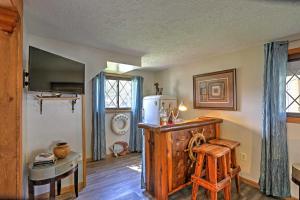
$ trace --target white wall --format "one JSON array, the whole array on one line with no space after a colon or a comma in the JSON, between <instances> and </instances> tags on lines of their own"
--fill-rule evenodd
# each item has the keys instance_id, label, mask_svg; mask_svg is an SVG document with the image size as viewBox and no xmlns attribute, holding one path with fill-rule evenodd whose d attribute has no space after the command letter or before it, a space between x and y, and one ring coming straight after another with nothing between
<instances>
[{"instance_id":1,"label":"white wall","mask_svg":"<svg viewBox=\"0 0 300 200\"><path fill-rule=\"evenodd\" d=\"M86 131L87 153L87 157L91 157L91 146L92 124L92 103L91 105L92 78L103 69L106 67L106 62L109 61L117 62L139 66L141 61L140 57L134 56L130 56L102 50L98 49L75 44L70 43L37 36L33 35L28 35L29 45L60 55L85 64L86 70L85 76L86 82L86 89L85 87L86 95Z\"/></svg>"},{"instance_id":2,"label":"white wall","mask_svg":"<svg viewBox=\"0 0 300 200\"><path fill-rule=\"evenodd\" d=\"M66 101L54 101L44 102L43 111L43 115L39 115L39 104L34 98L35 93L27 94L25 91L24 96L24 108L26 111L23 116L25 130L23 136L23 148L25 157L24 161L25 169L35 154L41 151L50 149L50 147L55 141L62 140L67 141L75 151L82 152L81 145L81 99L77 102L74 113L71 112L71 103ZM85 94L86 96L86 131L87 153L87 158L91 157L92 114L91 91L91 79L106 66L106 62L109 61L124 63L134 65L140 65L140 57L125 55L84 46L32 35L26 35L24 39L26 42L24 49L25 56L24 61L24 65L27 66L28 60L28 45L29 45L81 62L85 64L86 70L85 76L86 82ZM45 187L43 187L36 192L41 193L49 189ZM69 183L63 182L63 186ZM25 187L25 193L27 190Z\"/></svg>"},{"instance_id":3,"label":"white wall","mask_svg":"<svg viewBox=\"0 0 300 200\"><path fill-rule=\"evenodd\" d=\"M43 112L41 116L39 102L35 99L35 95L40 94L35 92L30 92L27 96L27 132L28 130L27 138L27 161L33 161L36 155L41 152L52 152L53 147L57 142L62 141L68 142L72 150L82 154L82 129L81 122L82 118L81 105L81 99L77 100L75 107L74 113L72 113L71 102L62 100L54 101L43 101ZM37 190L37 194L49 191L49 186L42 186ZM79 182L82 182L82 162L79 165ZM69 184L71 179L64 179L62 183L64 186Z\"/></svg>"},{"instance_id":4,"label":"white wall","mask_svg":"<svg viewBox=\"0 0 300 200\"><path fill-rule=\"evenodd\" d=\"M74 113L71 112L71 106L70 102L62 101L48 102L44 102L43 111L43 115L39 115L39 105L37 101L33 96L39 93L33 92L27 93L25 89L24 94L24 106L23 121L24 125L23 142L23 151L25 156L24 161L24 174L26 174L28 164L38 152L50 149L53 142L60 140L68 141L74 151L82 152L81 145L81 99L77 102ZM25 39L26 43L24 47L24 64L26 69L28 61L28 47L29 45L84 63L86 70L85 76L86 82L85 94L86 98L86 136L87 158L92 158L92 121L91 82L92 78L106 66L106 61L111 61L135 65L140 65L140 57L124 55L116 53L65 42L33 35L26 35ZM108 148L115 142L120 140L129 142L129 133L123 136L119 136L113 133L111 129L111 119L115 113L107 113L106 120L107 155L112 152ZM131 75L138 75L144 77L144 95L150 95L154 93L154 73L135 70L127 74ZM48 190L47 186L39 189L36 193L42 193ZM67 185L70 181L63 182L63 186ZM27 182L25 179L24 184L26 187ZM25 187L25 194L28 191ZM127 114L130 115L129 111Z\"/></svg>"},{"instance_id":5,"label":"white wall","mask_svg":"<svg viewBox=\"0 0 300 200\"><path fill-rule=\"evenodd\" d=\"M289 155L290 173L291 173L292 164L295 163L300 163L300 153L299 149L300 141L300 133L299 135L300 129L300 124L297 124L289 123L287 127L288 135L288 147ZM291 184L292 196L297 197L298 197L299 193L299 188L295 183L291 182Z\"/></svg>"},{"instance_id":6,"label":"white wall","mask_svg":"<svg viewBox=\"0 0 300 200\"><path fill-rule=\"evenodd\" d=\"M164 89L165 93L172 95L177 96L179 101L183 99L189 110L181 115L186 119L194 118L200 116L209 116L223 118L224 122L221 128L221 137L239 141L241 145L238 149L238 160L242 169L241 175L258 183L260 173L261 135L262 126L263 78L263 62L264 60L263 45L236 52L204 60L194 61L189 64L182 66L175 66L163 71L157 73L157 79ZM203 110L193 109L193 75L222 70L232 68L237 68L237 87L238 111L223 111ZM299 142L300 138L299 132L300 125L292 124L288 124L288 133L289 153L290 163L296 162L300 162ZM292 195L297 197L298 191L294 183L291 183L292 187ZM240 158L240 152L246 153L246 160L243 162Z\"/></svg>"}]
</instances>

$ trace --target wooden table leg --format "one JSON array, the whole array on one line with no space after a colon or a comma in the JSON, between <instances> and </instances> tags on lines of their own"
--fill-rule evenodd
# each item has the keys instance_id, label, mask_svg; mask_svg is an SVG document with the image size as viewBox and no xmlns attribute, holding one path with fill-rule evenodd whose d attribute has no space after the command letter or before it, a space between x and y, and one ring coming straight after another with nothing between
<instances>
[{"instance_id":1,"label":"wooden table leg","mask_svg":"<svg viewBox=\"0 0 300 200\"><path fill-rule=\"evenodd\" d=\"M57 180L57 195L60 195L61 193L61 180Z\"/></svg>"},{"instance_id":2,"label":"wooden table leg","mask_svg":"<svg viewBox=\"0 0 300 200\"><path fill-rule=\"evenodd\" d=\"M77 198L78 196L78 165L77 165L75 170L74 173L74 180L75 194Z\"/></svg>"},{"instance_id":3,"label":"wooden table leg","mask_svg":"<svg viewBox=\"0 0 300 200\"><path fill-rule=\"evenodd\" d=\"M50 183L50 200L55 200L55 179L52 179Z\"/></svg>"},{"instance_id":4,"label":"wooden table leg","mask_svg":"<svg viewBox=\"0 0 300 200\"><path fill-rule=\"evenodd\" d=\"M33 200L34 198L34 184L29 178L28 181L28 186L29 200Z\"/></svg>"}]
</instances>

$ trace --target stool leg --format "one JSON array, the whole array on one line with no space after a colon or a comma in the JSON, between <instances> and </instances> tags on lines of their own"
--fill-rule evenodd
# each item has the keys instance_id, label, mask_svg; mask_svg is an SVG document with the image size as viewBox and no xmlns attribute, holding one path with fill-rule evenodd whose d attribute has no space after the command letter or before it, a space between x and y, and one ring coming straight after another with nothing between
<instances>
[{"instance_id":1,"label":"stool leg","mask_svg":"<svg viewBox=\"0 0 300 200\"><path fill-rule=\"evenodd\" d=\"M217 161L218 173L218 177L219 179L223 179L225 177L225 173L222 166L223 163L221 162L223 162L222 157L220 159L219 157Z\"/></svg>"},{"instance_id":2,"label":"stool leg","mask_svg":"<svg viewBox=\"0 0 300 200\"><path fill-rule=\"evenodd\" d=\"M221 157L221 168L223 173L222 175L224 178L228 178L229 177L228 170L230 167L228 160L229 161L228 155L227 157L226 155ZM223 191L224 191L224 199L226 200L230 200L231 198L231 181L229 181L229 185L228 183L226 187L225 187Z\"/></svg>"},{"instance_id":3,"label":"stool leg","mask_svg":"<svg viewBox=\"0 0 300 200\"><path fill-rule=\"evenodd\" d=\"M200 177L201 175L202 170L203 166L204 155L202 154L198 154L197 159L197 160L194 176L196 177ZM196 200L197 199L197 195L199 187L197 183L193 182L192 193L192 200Z\"/></svg>"},{"instance_id":4,"label":"stool leg","mask_svg":"<svg viewBox=\"0 0 300 200\"><path fill-rule=\"evenodd\" d=\"M235 182L237 191L237 193L240 193L240 180L239 173L237 173L235 178Z\"/></svg>"},{"instance_id":5,"label":"stool leg","mask_svg":"<svg viewBox=\"0 0 300 200\"><path fill-rule=\"evenodd\" d=\"M209 169L208 167L209 173L209 180L212 184L216 185L217 183L217 159L214 158L210 156L208 156L208 163ZM217 192L213 191L210 191L210 200L217 200Z\"/></svg>"},{"instance_id":6,"label":"stool leg","mask_svg":"<svg viewBox=\"0 0 300 200\"><path fill-rule=\"evenodd\" d=\"M236 152L235 148L231 150L231 157L232 167L235 168L237 167L236 156ZM235 177L235 181L237 193L240 193L240 184L239 173L237 173Z\"/></svg>"},{"instance_id":7,"label":"stool leg","mask_svg":"<svg viewBox=\"0 0 300 200\"><path fill-rule=\"evenodd\" d=\"M231 164L232 166L231 157L231 153L230 155L229 153L225 155L226 159L227 169L228 174L230 177Z\"/></svg>"},{"instance_id":8,"label":"stool leg","mask_svg":"<svg viewBox=\"0 0 300 200\"><path fill-rule=\"evenodd\" d=\"M231 198L231 184L227 184L229 185L225 187L224 190L224 199L226 200L230 200Z\"/></svg>"},{"instance_id":9,"label":"stool leg","mask_svg":"<svg viewBox=\"0 0 300 200\"><path fill-rule=\"evenodd\" d=\"M208 159L206 155L206 164L205 168L206 176L206 180L209 181L209 174ZM208 190L206 190L206 193L207 199L210 195L210 191Z\"/></svg>"}]
</instances>

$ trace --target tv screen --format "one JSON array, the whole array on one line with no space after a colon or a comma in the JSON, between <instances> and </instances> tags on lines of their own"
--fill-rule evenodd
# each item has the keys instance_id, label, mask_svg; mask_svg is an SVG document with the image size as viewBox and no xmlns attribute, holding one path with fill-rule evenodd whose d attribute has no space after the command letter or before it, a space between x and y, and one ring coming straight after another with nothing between
<instances>
[{"instance_id":1,"label":"tv screen","mask_svg":"<svg viewBox=\"0 0 300 200\"><path fill-rule=\"evenodd\" d=\"M29 91L52 92L70 93L77 94L84 94L85 69L85 65L79 62L57 55L31 46L29 48Z\"/></svg>"}]
</instances>

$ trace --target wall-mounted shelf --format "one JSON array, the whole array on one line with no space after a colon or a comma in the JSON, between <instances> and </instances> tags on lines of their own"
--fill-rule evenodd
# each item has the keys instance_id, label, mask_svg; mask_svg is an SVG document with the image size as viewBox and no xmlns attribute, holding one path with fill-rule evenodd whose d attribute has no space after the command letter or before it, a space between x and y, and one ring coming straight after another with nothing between
<instances>
[{"instance_id":1,"label":"wall-mounted shelf","mask_svg":"<svg viewBox=\"0 0 300 200\"><path fill-rule=\"evenodd\" d=\"M40 107L40 114L42 114L43 108L43 102L44 100L48 101L63 100L67 101L71 101L72 105L72 111L74 114L74 107L76 103L76 101L80 98L76 96L72 97L64 97L50 96L46 96L36 95L35 98L39 101Z\"/></svg>"}]
</instances>

